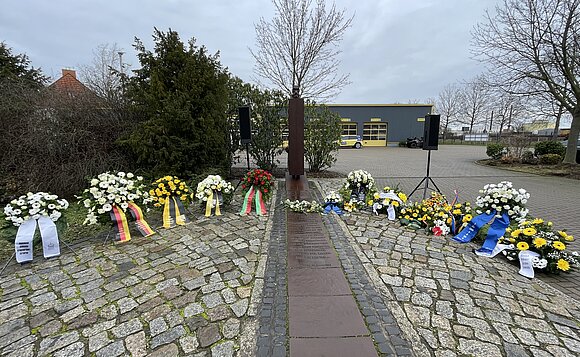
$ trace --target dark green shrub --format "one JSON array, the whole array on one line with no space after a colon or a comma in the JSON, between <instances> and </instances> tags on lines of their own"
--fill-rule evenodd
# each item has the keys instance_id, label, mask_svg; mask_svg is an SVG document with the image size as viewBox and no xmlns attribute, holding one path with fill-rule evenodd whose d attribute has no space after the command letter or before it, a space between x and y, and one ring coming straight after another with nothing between
<instances>
[{"instance_id":1,"label":"dark green shrub","mask_svg":"<svg viewBox=\"0 0 580 357\"><path fill-rule=\"evenodd\" d=\"M153 37L155 46L153 51L147 50L142 42L137 39L135 44L141 68L133 70L134 75L127 80L125 90L133 109L145 121L135 127L129 137L122 143L132 155L134 160L139 167L157 176L174 175L185 177L200 173L204 169L214 167L228 169L231 163L230 156L228 124L226 115L229 97L228 86L229 73L221 64L217 55L210 55L204 46L196 46L193 38L185 44L175 31L169 30L166 34L156 29Z\"/></svg>"},{"instance_id":2,"label":"dark green shrub","mask_svg":"<svg viewBox=\"0 0 580 357\"><path fill-rule=\"evenodd\" d=\"M535 144L535 155L538 157L548 154L556 154L562 157L565 157L566 148L561 142L557 141L542 141L544 142L539 142Z\"/></svg>"},{"instance_id":3,"label":"dark green shrub","mask_svg":"<svg viewBox=\"0 0 580 357\"><path fill-rule=\"evenodd\" d=\"M527 151L523 153L521 158L521 162L525 164L530 164L534 165L538 164L538 160L534 155L534 153L530 151Z\"/></svg>"},{"instance_id":4,"label":"dark green shrub","mask_svg":"<svg viewBox=\"0 0 580 357\"><path fill-rule=\"evenodd\" d=\"M399 147L406 147L406 141L400 141L398 144Z\"/></svg>"},{"instance_id":5,"label":"dark green shrub","mask_svg":"<svg viewBox=\"0 0 580 357\"><path fill-rule=\"evenodd\" d=\"M505 148L504 144L498 143L488 143L487 146L486 154L491 158L495 160L500 160L503 155L504 150Z\"/></svg>"},{"instance_id":6,"label":"dark green shrub","mask_svg":"<svg viewBox=\"0 0 580 357\"><path fill-rule=\"evenodd\" d=\"M545 165L553 165L561 163L563 159L561 155L555 154L544 154L546 155L541 155L539 158L539 163Z\"/></svg>"},{"instance_id":7,"label":"dark green shrub","mask_svg":"<svg viewBox=\"0 0 580 357\"><path fill-rule=\"evenodd\" d=\"M304 131L305 139L304 144L305 158L308 163L310 172L319 172L331 167L336 162L339 146L340 136L342 131L340 116L329 110L327 106L321 105L317 106L313 103L305 107L305 122Z\"/></svg>"}]
</instances>

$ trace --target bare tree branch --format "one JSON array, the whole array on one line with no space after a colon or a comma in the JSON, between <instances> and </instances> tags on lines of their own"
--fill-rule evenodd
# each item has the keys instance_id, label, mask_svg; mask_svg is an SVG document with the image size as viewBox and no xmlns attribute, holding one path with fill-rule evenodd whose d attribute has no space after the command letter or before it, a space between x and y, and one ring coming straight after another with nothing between
<instances>
[{"instance_id":1,"label":"bare tree branch","mask_svg":"<svg viewBox=\"0 0 580 357\"><path fill-rule=\"evenodd\" d=\"M491 68L490 77L493 84L513 94L526 96L547 95L561 107L566 109L573 117L568 145L564 162L575 163L577 139L580 133L580 82L578 71L580 64L580 0L504 0L497 6L495 15L486 14L483 22L477 25L473 32L473 54L480 60L489 64Z\"/></svg>"},{"instance_id":2,"label":"bare tree branch","mask_svg":"<svg viewBox=\"0 0 580 357\"><path fill-rule=\"evenodd\" d=\"M345 10L338 11L333 3L328 9L325 0L317 0L314 5L311 0L272 0L276 11L275 17L269 22L263 18L255 25L256 35L256 50L249 49L256 62L254 72L258 76L291 96L293 86L298 86L302 97L309 99L323 100L331 98L337 95L343 87L350 83L347 75L337 75L339 65L338 56L341 52L338 46L346 29L351 25L353 17L345 18Z\"/></svg>"}]
</instances>

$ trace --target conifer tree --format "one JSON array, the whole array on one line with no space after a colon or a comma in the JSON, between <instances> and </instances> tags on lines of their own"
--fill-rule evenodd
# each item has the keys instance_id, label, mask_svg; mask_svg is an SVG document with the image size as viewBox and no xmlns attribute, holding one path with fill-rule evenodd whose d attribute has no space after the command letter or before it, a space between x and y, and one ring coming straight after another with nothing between
<instances>
[{"instance_id":1,"label":"conifer tree","mask_svg":"<svg viewBox=\"0 0 580 357\"><path fill-rule=\"evenodd\" d=\"M127 80L126 93L133 108L144 120L124 142L131 150L140 166L155 175L171 175L192 176L209 168L228 169L230 164L228 145L227 107L228 101L228 73L220 64L218 54L210 55L204 46L196 46L193 37L186 45L181 41L177 32L170 30L165 33L155 28L153 37L155 45L153 52L146 49L142 41L136 39L135 46L141 67L134 71L134 76Z\"/></svg>"}]
</instances>

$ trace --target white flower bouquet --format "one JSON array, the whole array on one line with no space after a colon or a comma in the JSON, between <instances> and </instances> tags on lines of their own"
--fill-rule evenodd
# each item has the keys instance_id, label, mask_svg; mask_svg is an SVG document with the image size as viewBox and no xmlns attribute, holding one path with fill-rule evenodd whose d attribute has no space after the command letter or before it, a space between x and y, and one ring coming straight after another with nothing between
<instances>
[{"instance_id":1,"label":"white flower bouquet","mask_svg":"<svg viewBox=\"0 0 580 357\"><path fill-rule=\"evenodd\" d=\"M146 205L152 201L143 182L143 177L136 176L132 173L119 172L115 173L105 172L90 180L90 188L84 190L79 200L88 210L84 224L92 225L97 223L100 218L101 222L109 221L110 213L115 205L125 213L131 202L138 203Z\"/></svg>"},{"instance_id":2,"label":"white flower bouquet","mask_svg":"<svg viewBox=\"0 0 580 357\"><path fill-rule=\"evenodd\" d=\"M70 206L66 199L59 199L58 196L43 192L35 192L37 193L28 192L27 194L11 201L4 209L6 220L11 221L14 226L19 226L29 219L37 219L43 216L49 217L54 222L58 221L62 214L62 211L67 209Z\"/></svg>"},{"instance_id":3,"label":"white flower bouquet","mask_svg":"<svg viewBox=\"0 0 580 357\"><path fill-rule=\"evenodd\" d=\"M529 211L524 207L531 195L524 189L515 189L510 181L503 181L497 184L489 184L484 186L484 189L479 191L481 195L476 198L476 205L480 208L475 211L480 214L484 212L490 215L494 210L496 213L496 217L501 217L504 212L510 217L508 218L518 221L523 220L527 215Z\"/></svg>"},{"instance_id":4,"label":"white flower bouquet","mask_svg":"<svg viewBox=\"0 0 580 357\"><path fill-rule=\"evenodd\" d=\"M315 201L305 201L307 200L298 201L300 200L292 201L288 199L284 203L284 207L289 209L294 212L303 213L318 213L323 211L323 207L319 203Z\"/></svg>"},{"instance_id":5,"label":"white flower bouquet","mask_svg":"<svg viewBox=\"0 0 580 357\"><path fill-rule=\"evenodd\" d=\"M332 204L338 205L342 203L343 201L342 197L341 196L338 192L334 191L330 191L325 197L325 203L327 204L331 203Z\"/></svg>"},{"instance_id":6,"label":"white flower bouquet","mask_svg":"<svg viewBox=\"0 0 580 357\"><path fill-rule=\"evenodd\" d=\"M347 179L340 191L340 193L344 201L344 209L351 212L373 204L369 203L373 198L376 191L375 181L371 174L363 170L356 170L351 172L347 175Z\"/></svg>"},{"instance_id":7,"label":"white flower bouquet","mask_svg":"<svg viewBox=\"0 0 580 357\"><path fill-rule=\"evenodd\" d=\"M220 205L226 204L230 202L234 189L231 183L222 179L220 175L208 175L205 179L198 183L195 196L199 201L203 203L207 203L208 199L212 196L212 208L215 207L215 200L219 199Z\"/></svg>"}]
</instances>

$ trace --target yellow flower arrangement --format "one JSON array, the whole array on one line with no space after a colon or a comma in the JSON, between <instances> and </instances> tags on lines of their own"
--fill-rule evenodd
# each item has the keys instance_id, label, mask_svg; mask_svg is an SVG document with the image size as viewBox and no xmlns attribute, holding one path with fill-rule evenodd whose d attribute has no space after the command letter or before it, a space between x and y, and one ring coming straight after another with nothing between
<instances>
[{"instance_id":1,"label":"yellow flower arrangement","mask_svg":"<svg viewBox=\"0 0 580 357\"><path fill-rule=\"evenodd\" d=\"M560 251L562 251L566 249L566 248L565 244L559 241L554 241L556 242L553 242L552 246L556 249Z\"/></svg>"},{"instance_id":2,"label":"yellow flower arrangement","mask_svg":"<svg viewBox=\"0 0 580 357\"><path fill-rule=\"evenodd\" d=\"M563 259L559 259L557 263L557 268L563 271L567 271L570 269L570 265L569 262Z\"/></svg>"},{"instance_id":3,"label":"yellow flower arrangement","mask_svg":"<svg viewBox=\"0 0 580 357\"><path fill-rule=\"evenodd\" d=\"M533 239L533 243L536 248L540 248L544 247L547 243L546 239L539 237Z\"/></svg>"},{"instance_id":4,"label":"yellow flower arrangement","mask_svg":"<svg viewBox=\"0 0 580 357\"><path fill-rule=\"evenodd\" d=\"M153 183L149 193L153 200L155 207L160 207L165 204L165 203L169 197L174 196L187 203L192 196L189 188L185 182L181 180L176 176L169 176L169 175L158 179Z\"/></svg>"},{"instance_id":5,"label":"yellow flower arrangement","mask_svg":"<svg viewBox=\"0 0 580 357\"><path fill-rule=\"evenodd\" d=\"M533 268L543 270L552 273L573 270L574 267L580 265L580 255L576 252L568 252L565 242L574 239L563 230L557 231L552 228L551 222L547 222L540 218L529 218L528 220L513 226L513 230L501 238L500 242L508 242L514 246L503 251L503 253L509 260L517 260L520 252L530 250L540 255L533 260Z\"/></svg>"},{"instance_id":6,"label":"yellow flower arrangement","mask_svg":"<svg viewBox=\"0 0 580 357\"><path fill-rule=\"evenodd\" d=\"M524 242L519 242L517 245L517 249L521 251L528 250L529 248L529 247L528 243Z\"/></svg>"}]
</instances>

